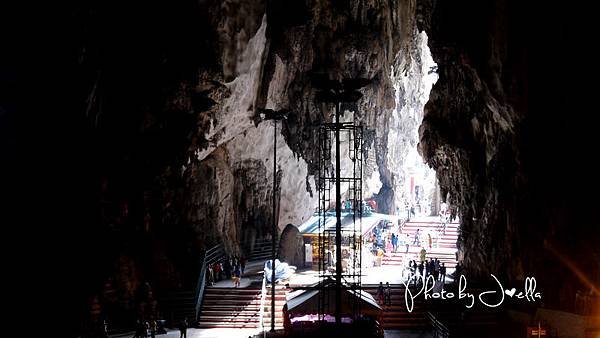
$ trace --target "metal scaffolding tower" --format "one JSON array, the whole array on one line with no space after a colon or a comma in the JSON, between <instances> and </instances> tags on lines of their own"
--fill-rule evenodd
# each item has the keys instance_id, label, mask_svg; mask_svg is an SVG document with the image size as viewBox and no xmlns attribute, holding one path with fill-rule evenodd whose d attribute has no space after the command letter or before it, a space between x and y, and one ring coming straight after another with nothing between
<instances>
[{"instance_id":1,"label":"metal scaffolding tower","mask_svg":"<svg viewBox=\"0 0 600 338\"><path fill-rule=\"evenodd\" d=\"M318 99L333 106L334 119L333 123L324 123L319 126L319 153L317 186L319 193L319 235L318 239L319 247L319 319L324 320L326 315L335 314L336 325L341 323L342 309L342 299L346 290L355 293L351 317L356 318L361 314L361 285L362 213L363 127L356 122L356 105L353 105L351 122L343 122L339 120L347 109L347 104L355 102L363 95L355 90L366 84L364 80L346 80L342 82L327 81L321 83L322 91L318 93ZM335 216L335 228L327 223ZM345 202L342 206L342 193L344 193ZM347 150L341 146L347 144ZM335 304L330 304L333 298ZM334 205L335 213L331 210Z\"/></svg>"}]
</instances>

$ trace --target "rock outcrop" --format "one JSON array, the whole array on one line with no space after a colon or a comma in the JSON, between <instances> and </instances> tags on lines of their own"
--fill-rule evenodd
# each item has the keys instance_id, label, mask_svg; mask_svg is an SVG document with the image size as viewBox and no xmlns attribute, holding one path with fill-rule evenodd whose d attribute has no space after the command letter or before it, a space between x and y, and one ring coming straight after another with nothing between
<instances>
[{"instance_id":1,"label":"rock outcrop","mask_svg":"<svg viewBox=\"0 0 600 338\"><path fill-rule=\"evenodd\" d=\"M304 241L297 227L289 223L283 230L280 237L278 253L277 256L281 261L297 267L302 267L304 263Z\"/></svg>"},{"instance_id":2,"label":"rock outcrop","mask_svg":"<svg viewBox=\"0 0 600 338\"><path fill-rule=\"evenodd\" d=\"M488 279L491 272L504 280L516 281L532 275L544 283L546 305L568 308L573 305L575 290L591 290L599 278L598 263L599 252L589 240L599 237L597 221L582 217L591 205L589 200L580 200L577 196L585 189L571 179L587 171L579 166L580 160L571 155L588 146L574 139L584 136L586 127L574 125L568 116L575 109L577 98L568 87L574 77L554 67L577 62L573 53L553 48L565 44L566 24L558 6L535 6L504 1L487 2L469 1L458 3L435 1L419 1L418 10L419 27L428 33L433 57L438 66L439 79L432 90L419 131L420 139L419 150L429 165L436 170L443 196L448 198L461 218L461 233L459 243L469 275Z\"/></svg>"}]
</instances>

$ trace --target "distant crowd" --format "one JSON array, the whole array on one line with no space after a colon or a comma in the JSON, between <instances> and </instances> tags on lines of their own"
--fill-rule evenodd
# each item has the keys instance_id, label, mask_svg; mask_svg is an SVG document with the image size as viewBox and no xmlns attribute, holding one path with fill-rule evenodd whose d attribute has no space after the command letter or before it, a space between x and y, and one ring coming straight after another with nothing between
<instances>
[{"instance_id":1,"label":"distant crowd","mask_svg":"<svg viewBox=\"0 0 600 338\"><path fill-rule=\"evenodd\" d=\"M232 279L235 287L240 287L241 278L245 270L247 260L243 256L239 258L236 256L232 257L228 256L207 266L206 276L207 280L207 284L211 286L220 281Z\"/></svg>"}]
</instances>

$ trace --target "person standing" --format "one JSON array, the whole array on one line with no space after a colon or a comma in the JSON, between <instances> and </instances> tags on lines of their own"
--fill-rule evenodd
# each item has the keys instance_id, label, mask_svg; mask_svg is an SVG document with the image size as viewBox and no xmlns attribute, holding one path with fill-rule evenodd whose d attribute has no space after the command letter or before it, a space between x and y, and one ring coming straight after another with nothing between
<instances>
[{"instance_id":1,"label":"person standing","mask_svg":"<svg viewBox=\"0 0 600 338\"><path fill-rule=\"evenodd\" d=\"M241 275L243 275L245 270L246 263L246 259L245 256L242 256L240 259Z\"/></svg>"},{"instance_id":2,"label":"person standing","mask_svg":"<svg viewBox=\"0 0 600 338\"><path fill-rule=\"evenodd\" d=\"M442 284L446 283L445 282L446 270L445 263L442 262L440 268L440 272Z\"/></svg>"},{"instance_id":3,"label":"person standing","mask_svg":"<svg viewBox=\"0 0 600 338\"><path fill-rule=\"evenodd\" d=\"M382 283L381 281L378 287L377 294L378 303L383 304L385 303L384 296L384 287Z\"/></svg>"},{"instance_id":4,"label":"person standing","mask_svg":"<svg viewBox=\"0 0 600 338\"><path fill-rule=\"evenodd\" d=\"M385 304L387 305L391 305L391 289L389 283L390 282L386 282L385 295Z\"/></svg>"},{"instance_id":5,"label":"person standing","mask_svg":"<svg viewBox=\"0 0 600 338\"><path fill-rule=\"evenodd\" d=\"M106 319L105 318L102 322L102 335L104 338L108 338L109 337L108 330L108 323Z\"/></svg>"},{"instance_id":6,"label":"person standing","mask_svg":"<svg viewBox=\"0 0 600 338\"><path fill-rule=\"evenodd\" d=\"M428 264L428 275L432 275L434 276L435 265L434 260L433 258L430 258L430 260Z\"/></svg>"},{"instance_id":7,"label":"person standing","mask_svg":"<svg viewBox=\"0 0 600 338\"><path fill-rule=\"evenodd\" d=\"M418 230L415 232L414 238L413 245L415 245L419 246L420 244L420 229L416 229Z\"/></svg>"},{"instance_id":8,"label":"person standing","mask_svg":"<svg viewBox=\"0 0 600 338\"><path fill-rule=\"evenodd\" d=\"M235 266L233 274L234 276L234 285L236 288L240 286L241 273L240 269L240 265L239 264Z\"/></svg>"},{"instance_id":9,"label":"person standing","mask_svg":"<svg viewBox=\"0 0 600 338\"><path fill-rule=\"evenodd\" d=\"M222 270L222 266L220 262L216 262L213 264L213 268L216 279L217 282L222 280L223 274Z\"/></svg>"},{"instance_id":10,"label":"person standing","mask_svg":"<svg viewBox=\"0 0 600 338\"><path fill-rule=\"evenodd\" d=\"M142 321L138 319L136 323L136 326L134 338L141 338L145 337L144 326L143 322Z\"/></svg>"},{"instance_id":11,"label":"person standing","mask_svg":"<svg viewBox=\"0 0 600 338\"><path fill-rule=\"evenodd\" d=\"M231 279L232 275L232 271L231 258L227 257L226 257L224 262L223 267L225 275L225 279L227 280Z\"/></svg>"},{"instance_id":12,"label":"person standing","mask_svg":"<svg viewBox=\"0 0 600 338\"><path fill-rule=\"evenodd\" d=\"M157 330L157 323L155 319L151 319L149 326L151 338L155 338L155 337Z\"/></svg>"},{"instance_id":13,"label":"person standing","mask_svg":"<svg viewBox=\"0 0 600 338\"><path fill-rule=\"evenodd\" d=\"M208 264L207 269L207 281L210 286L214 285L214 272L212 266L212 264Z\"/></svg>"},{"instance_id":14,"label":"person standing","mask_svg":"<svg viewBox=\"0 0 600 338\"><path fill-rule=\"evenodd\" d=\"M427 253L425 248L423 246L420 252L420 258L421 262L424 262L426 259L426 253Z\"/></svg>"},{"instance_id":15,"label":"person standing","mask_svg":"<svg viewBox=\"0 0 600 338\"><path fill-rule=\"evenodd\" d=\"M187 331L188 325L187 316L180 324L179 328L180 332L180 338L187 338Z\"/></svg>"}]
</instances>

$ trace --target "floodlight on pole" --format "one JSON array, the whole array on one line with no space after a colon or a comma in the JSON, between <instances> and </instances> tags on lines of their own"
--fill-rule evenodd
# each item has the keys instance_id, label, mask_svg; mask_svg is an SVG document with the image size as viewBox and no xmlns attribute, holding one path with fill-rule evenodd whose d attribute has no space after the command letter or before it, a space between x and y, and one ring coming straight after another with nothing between
<instances>
[{"instance_id":1,"label":"floodlight on pole","mask_svg":"<svg viewBox=\"0 0 600 338\"><path fill-rule=\"evenodd\" d=\"M268 109L259 109L260 115L263 120L273 120L274 126L273 160L273 208L272 241L271 269L272 271L271 282L272 287L271 304L271 332L275 331L275 294L276 290L275 285L275 270L276 248L276 241L278 233L277 228L276 206L277 204L277 193L278 189L277 184L277 161L276 163L277 155L277 121L280 120L286 119L289 112L285 110L275 111Z\"/></svg>"}]
</instances>

